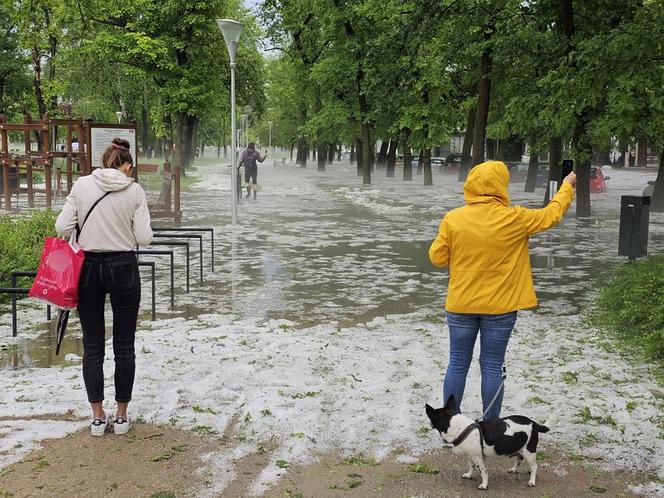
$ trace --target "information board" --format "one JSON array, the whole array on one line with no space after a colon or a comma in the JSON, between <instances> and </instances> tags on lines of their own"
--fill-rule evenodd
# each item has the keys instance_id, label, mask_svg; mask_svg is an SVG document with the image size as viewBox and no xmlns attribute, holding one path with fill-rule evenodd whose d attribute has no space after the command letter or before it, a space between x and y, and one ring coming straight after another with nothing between
<instances>
[{"instance_id":1,"label":"information board","mask_svg":"<svg viewBox=\"0 0 664 498\"><path fill-rule=\"evenodd\" d=\"M97 168L102 167L102 158L103 154L114 138L122 138L126 140L130 143L130 150L132 157L137 158L137 145L136 132L135 128L124 128L119 126L109 127L102 125L98 126L93 124L90 127L90 146L91 168Z\"/></svg>"}]
</instances>

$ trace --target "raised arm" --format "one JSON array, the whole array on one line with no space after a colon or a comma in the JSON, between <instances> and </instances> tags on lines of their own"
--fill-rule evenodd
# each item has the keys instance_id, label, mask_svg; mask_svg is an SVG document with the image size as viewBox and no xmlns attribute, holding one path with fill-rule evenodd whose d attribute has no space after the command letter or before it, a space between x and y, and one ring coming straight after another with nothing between
<instances>
[{"instance_id":1,"label":"raised arm","mask_svg":"<svg viewBox=\"0 0 664 498\"><path fill-rule=\"evenodd\" d=\"M526 233L530 235L543 231L558 224L570 206L575 194L576 174L571 172L565 179L560 189L546 207L539 209L530 209L522 207L517 207L517 212L525 227Z\"/></svg>"}]
</instances>

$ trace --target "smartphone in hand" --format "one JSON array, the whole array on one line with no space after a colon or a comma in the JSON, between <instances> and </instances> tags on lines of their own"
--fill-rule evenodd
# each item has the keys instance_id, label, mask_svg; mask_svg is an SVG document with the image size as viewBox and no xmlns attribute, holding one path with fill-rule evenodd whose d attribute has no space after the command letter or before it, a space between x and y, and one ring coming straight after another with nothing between
<instances>
[{"instance_id":1,"label":"smartphone in hand","mask_svg":"<svg viewBox=\"0 0 664 498\"><path fill-rule=\"evenodd\" d=\"M561 185L562 183L562 179L563 179L569 175L574 169L574 161L571 159L566 159L562 161L562 168Z\"/></svg>"}]
</instances>

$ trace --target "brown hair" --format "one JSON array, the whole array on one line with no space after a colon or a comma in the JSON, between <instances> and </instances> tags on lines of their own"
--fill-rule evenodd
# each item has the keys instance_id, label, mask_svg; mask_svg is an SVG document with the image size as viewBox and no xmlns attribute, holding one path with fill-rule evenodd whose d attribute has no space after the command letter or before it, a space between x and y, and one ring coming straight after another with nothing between
<instances>
[{"instance_id":1,"label":"brown hair","mask_svg":"<svg viewBox=\"0 0 664 498\"><path fill-rule=\"evenodd\" d=\"M130 143L124 139L115 137L112 141L111 145L107 147L102 157L102 164L104 168L113 168L117 169L126 163L133 165L133 159L130 150Z\"/></svg>"}]
</instances>

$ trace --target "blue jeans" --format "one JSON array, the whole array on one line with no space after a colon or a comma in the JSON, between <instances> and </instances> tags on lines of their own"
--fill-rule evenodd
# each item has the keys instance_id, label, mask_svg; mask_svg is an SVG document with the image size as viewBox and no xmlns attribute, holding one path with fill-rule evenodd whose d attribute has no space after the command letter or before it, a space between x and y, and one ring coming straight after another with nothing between
<instances>
[{"instance_id":1,"label":"blue jeans","mask_svg":"<svg viewBox=\"0 0 664 498\"><path fill-rule=\"evenodd\" d=\"M465 387L467 373L472 359L474 347L478 331L480 332L480 348L481 392L483 407L485 412L502 383L502 368L509 339L517 317L517 311L507 313L494 315L486 314L463 314L447 312L447 318L450 340L450 357L443 385L443 400L447 401L450 396L454 394L457 410L459 414ZM492 407L485 415L485 419L499 417L504 393L502 389Z\"/></svg>"}]
</instances>

